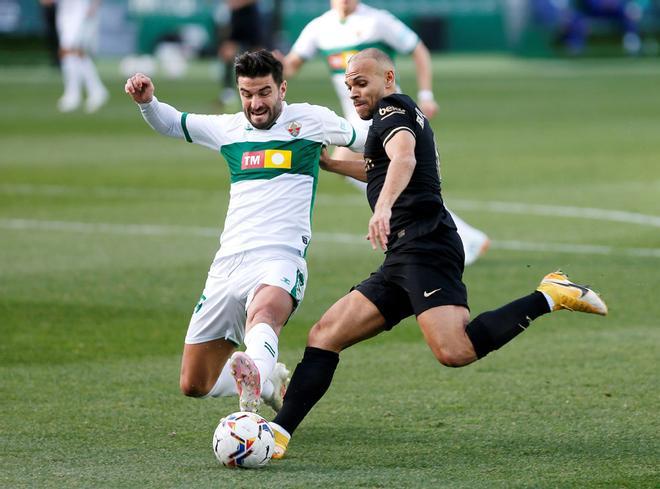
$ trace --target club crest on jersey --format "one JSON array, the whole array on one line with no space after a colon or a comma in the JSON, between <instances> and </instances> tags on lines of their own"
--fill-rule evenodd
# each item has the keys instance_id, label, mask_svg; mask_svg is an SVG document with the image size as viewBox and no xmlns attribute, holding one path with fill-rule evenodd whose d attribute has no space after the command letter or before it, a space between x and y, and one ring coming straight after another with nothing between
<instances>
[{"instance_id":1,"label":"club crest on jersey","mask_svg":"<svg viewBox=\"0 0 660 489\"><path fill-rule=\"evenodd\" d=\"M287 130L291 135L293 137L297 137L300 133L300 132L302 125L301 123L297 121L293 121L288 125Z\"/></svg>"},{"instance_id":2,"label":"club crest on jersey","mask_svg":"<svg viewBox=\"0 0 660 489\"><path fill-rule=\"evenodd\" d=\"M291 169L292 159L292 152L289 150L261 150L263 151L247 152L243 152L241 160L241 169L244 170L260 169L264 168L277 169Z\"/></svg>"}]
</instances>

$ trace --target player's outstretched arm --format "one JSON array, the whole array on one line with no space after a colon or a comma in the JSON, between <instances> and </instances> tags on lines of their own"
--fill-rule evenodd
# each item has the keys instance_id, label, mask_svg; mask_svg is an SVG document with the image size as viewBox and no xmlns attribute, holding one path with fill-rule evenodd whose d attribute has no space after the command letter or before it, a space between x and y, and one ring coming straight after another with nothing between
<instances>
[{"instance_id":1,"label":"player's outstretched arm","mask_svg":"<svg viewBox=\"0 0 660 489\"><path fill-rule=\"evenodd\" d=\"M183 130L181 122L182 117L182 113L177 110L173 107L165 103L158 101L154 94L154 87L153 83L149 77L141 73L137 73L128 79L125 85L125 92L139 105L141 114L147 123L156 131L164 135L184 139L188 139ZM196 142L202 144L205 142L201 140Z\"/></svg>"},{"instance_id":2,"label":"player's outstretched arm","mask_svg":"<svg viewBox=\"0 0 660 489\"><path fill-rule=\"evenodd\" d=\"M362 160L339 160L330 158L327 149L323 148L320 160L320 167L324 170L351 177L363 182L367 181L365 162Z\"/></svg>"},{"instance_id":3,"label":"player's outstretched arm","mask_svg":"<svg viewBox=\"0 0 660 489\"><path fill-rule=\"evenodd\" d=\"M412 54L416 66L418 86L418 94L417 101L418 105L426 117L430 119L438 112L438 106L434 99L432 88L432 69L430 52L421 40L415 48Z\"/></svg>"},{"instance_id":4,"label":"player's outstretched arm","mask_svg":"<svg viewBox=\"0 0 660 489\"><path fill-rule=\"evenodd\" d=\"M284 57L282 61L283 65L283 74L285 78L288 78L296 75L305 62L305 60L301 56L294 52L290 52L289 54Z\"/></svg>"},{"instance_id":5,"label":"player's outstretched arm","mask_svg":"<svg viewBox=\"0 0 660 489\"><path fill-rule=\"evenodd\" d=\"M153 83L149 77L141 73L137 73L126 80L125 91L135 102L140 104L149 103L152 101L154 92L154 87Z\"/></svg>"}]
</instances>

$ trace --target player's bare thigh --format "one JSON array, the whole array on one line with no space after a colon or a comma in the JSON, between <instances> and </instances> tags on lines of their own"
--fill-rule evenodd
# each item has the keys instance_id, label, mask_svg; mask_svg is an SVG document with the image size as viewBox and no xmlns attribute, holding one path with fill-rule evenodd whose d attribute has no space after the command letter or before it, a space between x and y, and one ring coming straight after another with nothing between
<instances>
[{"instance_id":1,"label":"player's bare thigh","mask_svg":"<svg viewBox=\"0 0 660 489\"><path fill-rule=\"evenodd\" d=\"M263 323L270 325L279 337L282 328L293 312L294 304L293 299L289 292L277 286L261 284L258 288L247 310L246 333L256 324Z\"/></svg>"},{"instance_id":2,"label":"player's bare thigh","mask_svg":"<svg viewBox=\"0 0 660 489\"><path fill-rule=\"evenodd\" d=\"M463 306L447 305L432 308L417 316L417 321L427 343L436 357L443 365L457 367L469 364L477 359L472 343L466 333L465 328L469 321L469 310Z\"/></svg>"},{"instance_id":3,"label":"player's bare thigh","mask_svg":"<svg viewBox=\"0 0 660 489\"><path fill-rule=\"evenodd\" d=\"M385 319L373 303L358 291L352 291L329 308L312 328L309 333L308 340L308 346L339 352L352 345L376 335L383 331L385 326Z\"/></svg>"}]
</instances>

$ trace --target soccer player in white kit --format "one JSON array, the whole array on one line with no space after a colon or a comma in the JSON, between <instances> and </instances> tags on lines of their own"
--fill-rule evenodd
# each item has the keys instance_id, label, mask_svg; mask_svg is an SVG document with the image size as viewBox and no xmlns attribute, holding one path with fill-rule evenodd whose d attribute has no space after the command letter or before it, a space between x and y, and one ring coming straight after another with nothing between
<instances>
[{"instance_id":1,"label":"soccer player in white kit","mask_svg":"<svg viewBox=\"0 0 660 489\"><path fill-rule=\"evenodd\" d=\"M351 56L363 49L374 47L380 49L392 57L395 53L412 55L416 67L418 87L417 101L419 107L430 120L437 113L438 107L435 101L432 89L432 74L430 53L416 33L387 11L373 8L356 0L331 0L331 9L313 20L305 27L292 47L290 52L283 60L285 78L295 74L305 62L320 53L326 58L332 81L341 104L344 116L355 127L364 127L366 131L372 122L360 119L355 110L344 80L345 69ZM490 242L486 234L468 224L451 211L464 247L466 265L472 264L488 247ZM361 158L361 156L338 147L333 154L333 159L346 160ZM348 179L353 184L364 191L366 185L356 180Z\"/></svg>"},{"instance_id":2,"label":"soccer player in white kit","mask_svg":"<svg viewBox=\"0 0 660 489\"><path fill-rule=\"evenodd\" d=\"M326 145L348 146L362 152L366 134L355 130L350 123L326 108L312 104L285 104L286 82L282 77L282 65L270 52L263 50L242 54L235 61L236 76L243 112L219 115L200 115L183 113L153 97L154 85L148 77L139 73L128 79L124 90L139 104L143 116L151 127L162 134L186 140L220 152L228 164L231 181L229 205L218 251L211 265L203 292L193 311L185 341L181 368L180 387L184 394L194 397L218 397L239 393L241 411L257 411L261 398L277 411L281 405L289 373L284 365L277 362L279 333L303 297L307 281L306 252L311 240L311 215L317 183L321 150ZM247 346L245 352L234 351L242 342Z\"/></svg>"},{"instance_id":3,"label":"soccer player in white kit","mask_svg":"<svg viewBox=\"0 0 660 489\"><path fill-rule=\"evenodd\" d=\"M106 103L109 95L99 76L93 61L89 55L95 44L100 0L58 0L56 8L56 25L58 34L60 50L60 58L64 87L64 93L58 101L58 109L62 112L70 112L78 109L82 102L82 93L84 88L87 95L85 102L85 112L90 113L95 112Z\"/></svg>"}]
</instances>

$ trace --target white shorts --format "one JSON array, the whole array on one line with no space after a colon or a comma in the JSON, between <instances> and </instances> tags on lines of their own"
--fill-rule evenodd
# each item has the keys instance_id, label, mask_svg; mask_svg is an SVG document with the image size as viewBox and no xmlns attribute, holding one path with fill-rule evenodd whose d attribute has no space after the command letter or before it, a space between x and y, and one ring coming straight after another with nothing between
<instances>
[{"instance_id":1,"label":"white shorts","mask_svg":"<svg viewBox=\"0 0 660 489\"><path fill-rule=\"evenodd\" d=\"M59 43L61 48L67 50L76 50L93 51L95 47L98 17L96 14L89 16L91 2L88 0L61 0L57 2L56 19L56 24Z\"/></svg>"},{"instance_id":2,"label":"white shorts","mask_svg":"<svg viewBox=\"0 0 660 489\"><path fill-rule=\"evenodd\" d=\"M258 286L263 285L277 286L287 291L294 300L294 310L303 299L307 278L307 268L305 260L296 254L285 249L272 250L261 248L226 256L216 257L209 271L205 286L199 301L195 307L191 318L185 340L185 344L196 344L222 338L239 346L243 341L245 333L246 313Z\"/></svg>"}]
</instances>

